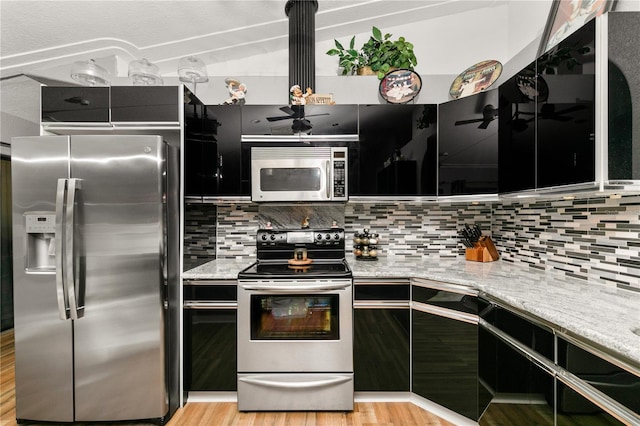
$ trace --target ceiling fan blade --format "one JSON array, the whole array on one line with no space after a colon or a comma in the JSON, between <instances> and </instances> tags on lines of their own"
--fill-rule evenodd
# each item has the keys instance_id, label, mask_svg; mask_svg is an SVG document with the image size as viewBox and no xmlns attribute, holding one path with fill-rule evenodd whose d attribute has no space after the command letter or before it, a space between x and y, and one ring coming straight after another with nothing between
<instances>
[{"instance_id":1,"label":"ceiling fan blade","mask_svg":"<svg viewBox=\"0 0 640 426\"><path fill-rule=\"evenodd\" d=\"M468 124L482 122L485 120L483 119L471 119L469 120L464 120L456 121L454 124L455 126Z\"/></svg>"},{"instance_id":2,"label":"ceiling fan blade","mask_svg":"<svg viewBox=\"0 0 640 426\"><path fill-rule=\"evenodd\" d=\"M295 116L297 115L296 113L290 106L286 105L279 108L281 111L291 116Z\"/></svg>"},{"instance_id":3,"label":"ceiling fan blade","mask_svg":"<svg viewBox=\"0 0 640 426\"><path fill-rule=\"evenodd\" d=\"M305 115L305 118L319 116L331 115L328 113L321 113L319 114L311 114Z\"/></svg>"},{"instance_id":4,"label":"ceiling fan blade","mask_svg":"<svg viewBox=\"0 0 640 426\"><path fill-rule=\"evenodd\" d=\"M570 113L586 109L586 106L582 105L576 105L571 107L560 110L555 112L555 115L562 115L568 113Z\"/></svg>"},{"instance_id":5,"label":"ceiling fan blade","mask_svg":"<svg viewBox=\"0 0 640 426\"><path fill-rule=\"evenodd\" d=\"M493 120L483 120L481 124L477 127L480 129L486 129Z\"/></svg>"},{"instance_id":6,"label":"ceiling fan blade","mask_svg":"<svg viewBox=\"0 0 640 426\"><path fill-rule=\"evenodd\" d=\"M274 117L266 117L267 121L271 122L283 120L290 119L295 119L295 117L291 116L276 116Z\"/></svg>"}]
</instances>

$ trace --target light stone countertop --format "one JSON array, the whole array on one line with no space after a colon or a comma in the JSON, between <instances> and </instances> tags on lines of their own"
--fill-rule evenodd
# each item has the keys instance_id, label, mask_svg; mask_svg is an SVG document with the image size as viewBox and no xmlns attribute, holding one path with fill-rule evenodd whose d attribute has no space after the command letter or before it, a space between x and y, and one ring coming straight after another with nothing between
<instances>
[{"instance_id":1,"label":"light stone countertop","mask_svg":"<svg viewBox=\"0 0 640 426\"><path fill-rule=\"evenodd\" d=\"M625 290L572 278L557 273L541 271L502 261L485 263L465 261L464 259L430 261L389 257L380 257L378 261L357 261L351 254L346 257L355 278L420 278L472 287L512 306L550 323L565 333L606 348L636 369L640 371L640 292ZM238 272L253 263L253 259L243 260L218 259L182 273L183 279L236 279Z\"/></svg>"}]
</instances>

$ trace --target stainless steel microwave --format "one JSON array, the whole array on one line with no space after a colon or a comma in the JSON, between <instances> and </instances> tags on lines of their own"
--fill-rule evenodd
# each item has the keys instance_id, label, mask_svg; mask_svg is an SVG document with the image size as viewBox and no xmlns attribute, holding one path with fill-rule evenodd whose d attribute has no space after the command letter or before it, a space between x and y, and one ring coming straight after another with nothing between
<instances>
[{"instance_id":1,"label":"stainless steel microwave","mask_svg":"<svg viewBox=\"0 0 640 426\"><path fill-rule=\"evenodd\" d=\"M290 201L348 201L348 147L257 147L253 146L251 150L251 200L257 202Z\"/></svg>"}]
</instances>

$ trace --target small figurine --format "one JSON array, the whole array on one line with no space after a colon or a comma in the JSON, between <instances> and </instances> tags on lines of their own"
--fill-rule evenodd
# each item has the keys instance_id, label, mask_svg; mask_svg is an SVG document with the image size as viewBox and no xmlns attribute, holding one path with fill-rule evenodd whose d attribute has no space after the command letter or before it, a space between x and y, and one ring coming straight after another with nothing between
<instances>
[{"instance_id":1,"label":"small figurine","mask_svg":"<svg viewBox=\"0 0 640 426\"><path fill-rule=\"evenodd\" d=\"M241 105L245 104L245 96L247 91L247 87L244 83L240 83L240 82L234 79L226 79L227 87L231 97L223 102L224 105L230 105L237 104Z\"/></svg>"},{"instance_id":2,"label":"small figurine","mask_svg":"<svg viewBox=\"0 0 640 426\"><path fill-rule=\"evenodd\" d=\"M299 85L295 85L290 88L290 99L292 105L306 105L306 98L314 93L311 88L307 86L305 94L303 93Z\"/></svg>"},{"instance_id":3,"label":"small figurine","mask_svg":"<svg viewBox=\"0 0 640 426\"><path fill-rule=\"evenodd\" d=\"M308 229L309 227L309 217L307 216L306 215L301 224L302 229Z\"/></svg>"}]
</instances>

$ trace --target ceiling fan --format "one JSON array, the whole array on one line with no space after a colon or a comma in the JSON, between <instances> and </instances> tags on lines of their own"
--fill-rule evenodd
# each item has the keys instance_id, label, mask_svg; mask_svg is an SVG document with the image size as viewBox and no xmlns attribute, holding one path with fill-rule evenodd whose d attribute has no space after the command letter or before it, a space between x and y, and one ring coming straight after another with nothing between
<instances>
[{"instance_id":1,"label":"ceiling fan","mask_svg":"<svg viewBox=\"0 0 640 426\"><path fill-rule=\"evenodd\" d=\"M289 119L300 120L304 119L307 117L320 116L325 115L329 115L329 113L313 114L305 115L304 105L288 105L278 108L283 112L288 115L281 116L277 116L267 117L267 120L270 122Z\"/></svg>"},{"instance_id":2,"label":"ceiling fan","mask_svg":"<svg viewBox=\"0 0 640 426\"><path fill-rule=\"evenodd\" d=\"M329 115L329 113L325 113L305 115L304 105L289 105L278 108L287 115L281 116L276 116L266 117L267 121L271 122L289 119L293 120L291 128L294 133L308 132L313 127L311 123L307 118L316 116Z\"/></svg>"},{"instance_id":3,"label":"ceiling fan","mask_svg":"<svg viewBox=\"0 0 640 426\"><path fill-rule=\"evenodd\" d=\"M492 121L494 121L498 116L498 109L491 105L492 104L488 104L483 107L482 114L482 118L456 121L455 126L463 125L467 124L476 123L480 122L479 129L486 129Z\"/></svg>"}]
</instances>

